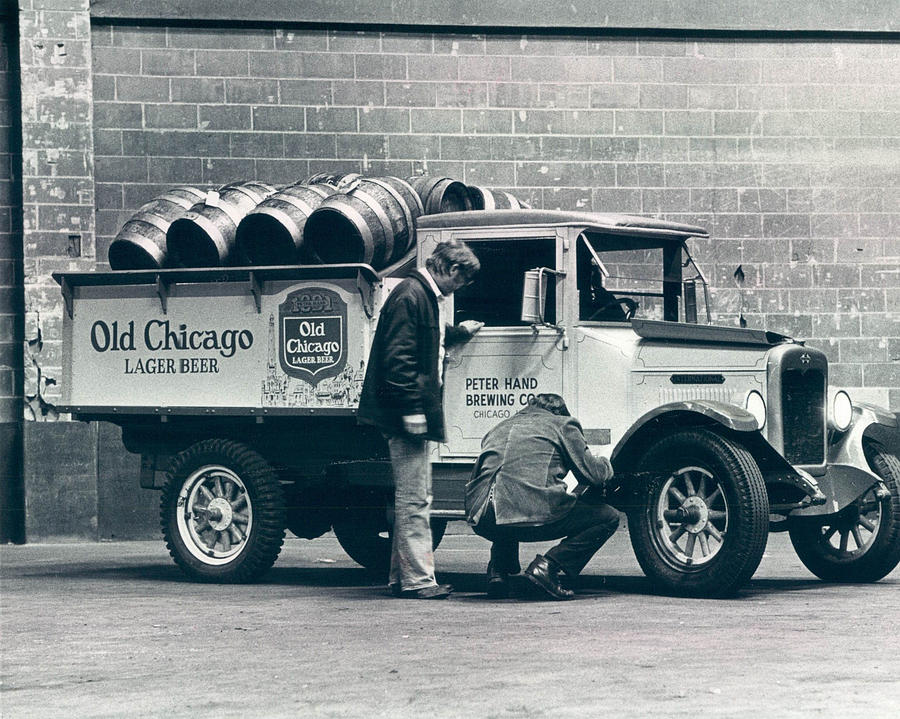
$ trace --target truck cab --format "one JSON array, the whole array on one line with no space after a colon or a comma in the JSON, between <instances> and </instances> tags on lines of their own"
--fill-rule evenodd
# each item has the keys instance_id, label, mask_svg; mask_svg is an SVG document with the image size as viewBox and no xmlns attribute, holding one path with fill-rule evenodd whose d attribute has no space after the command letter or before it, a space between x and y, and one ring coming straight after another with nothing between
<instances>
[{"instance_id":1,"label":"truck cab","mask_svg":"<svg viewBox=\"0 0 900 719\"><path fill-rule=\"evenodd\" d=\"M540 211L440 214L420 220L420 261L439 241L453 237L468 243L483 266L474 283L453 296L454 320L479 319L486 324L469 342L449 352L445 373L446 442L435 449L436 507L450 517L483 436L493 425L523 408L534 393L560 393L582 425L590 451L610 458L620 478L610 500L628 514L635 551L645 571L671 590L706 594L731 590L753 574L764 549L766 532L789 529L802 559L817 573L838 578L867 553L873 564L878 536L872 516L891 490L876 469L888 452L872 438L864 439L867 428L896 425L892 415L875 407L853 407L846 392L828 390L828 366L824 354L790 337L762 330L712 325L707 280L689 253L691 238L708 239L703 228L632 216ZM900 559L897 546L873 574ZM733 551L729 534L745 536L740 549ZM822 521L825 516L842 516L838 525Z\"/></svg>"}]
</instances>

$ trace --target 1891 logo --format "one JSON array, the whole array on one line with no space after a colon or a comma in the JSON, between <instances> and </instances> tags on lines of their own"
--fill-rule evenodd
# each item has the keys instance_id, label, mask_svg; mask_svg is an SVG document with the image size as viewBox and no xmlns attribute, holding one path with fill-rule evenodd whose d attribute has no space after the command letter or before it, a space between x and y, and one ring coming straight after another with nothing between
<instances>
[{"instance_id":1,"label":"1891 logo","mask_svg":"<svg viewBox=\"0 0 900 719\"><path fill-rule=\"evenodd\" d=\"M338 375L346 365L347 321L347 306L337 293L329 289L313 287L291 292L279 307L279 361L284 372L288 375L306 380L314 385L323 379Z\"/></svg>"}]
</instances>

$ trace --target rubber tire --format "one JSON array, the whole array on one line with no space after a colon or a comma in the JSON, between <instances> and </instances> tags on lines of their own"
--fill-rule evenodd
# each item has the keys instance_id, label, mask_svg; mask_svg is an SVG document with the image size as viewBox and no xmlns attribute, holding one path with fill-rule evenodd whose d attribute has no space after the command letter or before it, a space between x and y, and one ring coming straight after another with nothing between
<instances>
[{"instance_id":1,"label":"rubber tire","mask_svg":"<svg viewBox=\"0 0 900 719\"><path fill-rule=\"evenodd\" d=\"M357 563L376 575L386 577L390 569L391 547L391 534L387 516L386 500L381 508L370 507L349 509L342 517L335 519L333 526L334 533L344 551ZM438 548L446 529L447 520L431 519L432 545L433 550ZM381 532L389 532L387 537L381 536Z\"/></svg>"},{"instance_id":2,"label":"rubber tire","mask_svg":"<svg viewBox=\"0 0 900 719\"><path fill-rule=\"evenodd\" d=\"M790 539L802 563L814 574L823 580L837 582L875 582L887 575L900 563L900 459L876 442L866 442L865 453L871 469L882 479L890 492L891 496L881 501L881 521L874 540L865 553L854 558L850 552L848 556L837 556L837 550L827 551L826 542L822 542L821 527L833 525L810 521L793 521L789 528Z\"/></svg>"},{"instance_id":3,"label":"rubber tire","mask_svg":"<svg viewBox=\"0 0 900 719\"><path fill-rule=\"evenodd\" d=\"M628 520L632 545L639 564L656 589L679 596L713 597L733 596L752 576L758 567L767 544L769 505L764 482L759 468L751 454L738 444L710 430L697 428L678 432L656 441L643 456L639 469L654 475L638 493L640 510L629 513ZM688 571L673 565L665 556L654 538L658 495L664 483L673 472L688 466L699 466L710 472L720 482L729 514L729 530L716 555L707 563Z\"/></svg>"},{"instance_id":4,"label":"rubber tire","mask_svg":"<svg viewBox=\"0 0 900 719\"><path fill-rule=\"evenodd\" d=\"M160 510L161 526L168 550L175 562L191 579L202 582L245 583L254 581L272 567L280 552L285 535L284 496L276 472L262 456L245 445L231 440L219 439L207 439L196 443L174 457L167 474L167 482L161 498ZM202 562L189 551L178 529L177 518L179 493L187 479L198 469L211 465L220 465L232 470L245 485L253 511L253 523L245 548L226 564L212 565Z\"/></svg>"}]
</instances>

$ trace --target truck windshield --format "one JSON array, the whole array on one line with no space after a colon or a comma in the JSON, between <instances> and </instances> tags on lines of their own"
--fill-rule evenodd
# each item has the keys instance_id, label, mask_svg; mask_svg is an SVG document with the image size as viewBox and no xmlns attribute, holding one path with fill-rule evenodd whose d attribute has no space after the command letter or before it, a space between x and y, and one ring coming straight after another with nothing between
<instances>
[{"instance_id":1,"label":"truck windshield","mask_svg":"<svg viewBox=\"0 0 900 719\"><path fill-rule=\"evenodd\" d=\"M465 240L479 259L481 267L472 284L454 293L454 319L456 323L468 319L483 321L486 326L529 326L521 320L521 308L524 272L540 266L555 269L556 242L554 238L538 239L516 239ZM556 294L554 282L549 282L547 288L545 321L552 324L556 322Z\"/></svg>"},{"instance_id":2,"label":"truck windshield","mask_svg":"<svg viewBox=\"0 0 900 719\"><path fill-rule=\"evenodd\" d=\"M605 321L624 322L636 315L652 319L663 319L663 250L660 246L628 250L607 250L596 240L589 246L586 235L580 235L578 244L577 259L577 283L579 295L579 319L583 321Z\"/></svg>"},{"instance_id":3,"label":"truck windshield","mask_svg":"<svg viewBox=\"0 0 900 719\"><path fill-rule=\"evenodd\" d=\"M683 243L620 235L591 233L579 236L577 255L577 283L579 302L579 320L584 321L625 322L634 317L656 320L697 322L699 313L701 321L710 322L706 281Z\"/></svg>"}]
</instances>

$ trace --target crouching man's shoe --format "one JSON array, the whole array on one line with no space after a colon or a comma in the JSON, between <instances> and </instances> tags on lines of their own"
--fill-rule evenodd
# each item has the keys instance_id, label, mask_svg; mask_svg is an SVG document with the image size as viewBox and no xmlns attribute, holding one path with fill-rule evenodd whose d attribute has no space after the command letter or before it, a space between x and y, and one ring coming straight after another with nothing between
<instances>
[{"instance_id":1,"label":"crouching man's shoe","mask_svg":"<svg viewBox=\"0 0 900 719\"><path fill-rule=\"evenodd\" d=\"M573 598L575 593L571 590L564 588L561 584L559 575L561 571L559 567L542 555L537 555L526 570L524 576L532 583L552 598L558 600L564 600Z\"/></svg>"},{"instance_id":2,"label":"crouching man's shoe","mask_svg":"<svg viewBox=\"0 0 900 719\"><path fill-rule=\"evenodd\" d=\"M493 562L489 562L487 570L487 593L490 598L495 599L506 599L509 595L509 575L499 571L494 567Z\"/></svg>"},{"instance_id":3,"label":"crouching man's shoe","mask_svg":"<svg viewBox=\"0 0 900 719\"><path fill-rule=\"evenodd\" d=\"M450 596L453 590L452 586L448 584L436 584L438 585L427 586L422 588L409 590L402 590L399 595L401 598L414 599L445 599Z\"/></svg>"}]
</instances>

